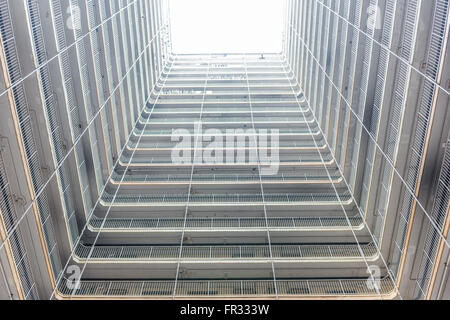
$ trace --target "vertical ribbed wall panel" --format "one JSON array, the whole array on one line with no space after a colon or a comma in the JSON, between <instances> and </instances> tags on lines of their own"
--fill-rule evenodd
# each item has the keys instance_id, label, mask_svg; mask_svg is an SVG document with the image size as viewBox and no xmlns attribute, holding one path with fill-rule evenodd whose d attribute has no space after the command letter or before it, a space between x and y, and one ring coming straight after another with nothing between
<instances>
[{"instance_id":1,"label":"vertical ribbed wall panel","mask_svg":"<svg viewBox=\"0 0 450 320\"><path fill-rule=\"evenodd\" d=\"M79 104L76 99L76 95L74 89L74 80L73 80L69 53L67 49L67 43L64 24L63 9L61 4L61 0L52 0L51 4L52 22L53 20L54 33L59 54L60 72L62 76L63 84L62 83L66 106L69 119L72 143L75 143L80 138L81 132L81 125ZM75 153L75 161L78 169L76 171L81 189L81 196L85 212L89 212L91 204L90 189L89 184L82 180L82 176L87 176L85 164L85 158L83 149L79 143L74 151ZM75 237L73 233L72 238Z\"/></svg>"},{"instance_id":2,"label":"vertical ribbed wall panel","mask_svg":"<svg viewBox=\"0 0 450 320\"><path fill-rule=\"evenodd\" d=\"M374 162L377 151L378 153L376 144L380 140L378 136L381 118L380 116L382 109L386 107L384 96L385 96L387 82L389 61L390 61L390 54L389 50L391 47L394 21L396 9L396 1L391 0L387 0L385 6L385 13L383 21L383 27L381 39L381 43L385 46L380 48L377 76L376 75L375 93L371 113L371 117L369 131L370 136L368 148L368 154L366 159L362 189L362 197L361 202L365 212L367 212L368 208L369 197L372 177L374 173Z\"/></svg>"},{"instance_id":3,"label":"vertical ribbed wall panel","mask_svg":"<svg viewBox=\"0 0 450 320\"><path fill-rule=\"evenodd\" d=\"M123 40L123 37L120 37L121 33L119 30L121 30L121 16L122 14L118 5L114 9L116 12L112 22L112 29L114 40L114 52L116 60L116 66L119 80L124 77L126 68L125 65L127 57L127 48L122 44ZM120 105L120 116L121 116L124 129L124 136L128 136L131 132L132 122L129 113L127 109L128 103L127 105L125 94L125 85L123 82L119 87L119 89L116 95L117 104Z\"/></svg>"},{"instance_id":4,"label":"vertical ribbed wall panel","mask_svg":"<svg viewBox=\"0 0 450 320\"><path fill-rule=\"evenodd\" d=\"M349 134L346 140L352 147L347 153L346 157L348 157L347 163L350 163L349 188L354 193L360 186L357 180L359 161L361 154L361 144L363 129L363 125L360 121L356 121L353 127L350 120L355 116L362 120L365 118L366 112L370 112L371 107L371 103L366 101L369 88L369 80L371 69L372 55L375 54L373 49L374 25L367 25L367 23L362 21L366 15L367 9L363 8L362 1L356 1L355 14L354 31L358 36L353 36L357 39L359 47L356 48L357 61L355 61L351 100L350 105L355 115L349 114ZM378 6L378 1L371 1L368 5ZM359 31L365 29L366 33Z\"/></svg>"},{"instance_id":5,"label":"vertical ribbed wall panel","mask_svg":"<svg viewBox=\"0 0 450 320\"><path fill-rule=\"evenodd\" d=\"M389 111L390 115L388 125L386 132L386 141L384 144L383 152L391 163L395 164L399 150L399 146L404 115L406 110L406 104L411 68L407 63L400 61L395 76L392 103ZM390 200L391 194L392 182L395 173L393 168L389 163L385 163L380 182L380 196L378 200L378 207L375 231L377 238L381 237L389 203L389 201L398 201L396 200ZM417 3L411 2L408 6L403 28L402 47L402 58L406 61L412 61L413 57L413 48L415 41L410 40L414 38L418 25L417 8Z\"/></svg>"},{"instance_id":6,"label":"vertical ribbed wall panel","mask_svg":"<svg viewBox=\"0 0 450 320\"><path fill-rule=\"evenodd\" d=\"M419 169L424 158L423 151L426 147L427 135L430 133L428 128L432 122L431 116L432 110L435 104L435 99L438 89L433 81L440 81L439 72L443 57L443 53L444 48L447 44L443 41L449 37L449 0L437 0L435 6L433 25L428 51L426 73L429 78L424 80L422 97L418 117L418 122L412 148L413 155L410 166L410 170ZM449 187L450 175L450 141L447 141L446 149L434 203L430 214L431 218L435 225L430 225L428 228L419 275L417 282L418 296L422 298L428 294L430 296L430 281L435 267L436 269L435 261L441 241L440 235L444 232L445 223L449 213L450 193ZM408 182L412 188L416 183L414 179L420 179L415 173L408 172Z\"/></svg>"},{"instance_id":7,"label":"vertical ribbed wall panel","mask_svg":"<svg viewBox=\"0 0 450 320\"><path fill-rule=\"evenodd\" d=\"M425 100L430 98L434 94L425 90L422 95L422 106L417 110L419 113L419 117L417 118L416 131L413 135L415 142L411 145L409 147L412 153L408 169L405 180L410 190L417 193L416 189L420 171L420 164L422 157L422 151L425 146L425 142L424 138L428 131L427 124L420 115L423 107L431 109L431 105L428 103L423 104ZM415 204L415 199L411 192L405 191L400 203L400 220L397 229L395 244L397 249L394 252L394 266L399 272L398 268L403 254L407 248L405 247L408 230L411 226L410 223L411 221L412 211ZM418 1L411 1L408 7L406 18L405 29L409 31L412 27L414 9L419 5ZM411 54L414 41L414 35L407 36L411 32L407 32L404 41L410 46L405 46L405 50L402 51L402 55ZM428 85L425 81L424 88Z\"/></svg>"},{"instance_id":8,"label":"vertical ribbed wall panel","mask_svg":"<svg viewBox=\"0 0 450 320\"><path fill-rule=\"evenodd\" d=\"M152 10L163 8L144 0L118 1L93 0L89 1L67 0L52 0L47 3L36 0L24 0L24 8L14 2L14 15L23 15L30 32L20 41L30 39L34 62L32 72L24 77L21 70L21 60L25 55L18 49L11 20L10 1L0 0L0 32L7 86L13 118L17 123L17 140L23 148L24 166L29 175L31 198L35 206L30 205L23 215L28 215L34 211L38 218L48 258L52 281L58 281L62 266L59 249L73 246L80 238L78 222L84 222L93 215L94 204L105 186L106 176L112 173L115 161L133 131L134 121L146 105L156 81L155 73L146 70L150 63L151 46L158 42L154 48L160 52L167 52L159 46L166 45L159 33L163 27L162 20L155 24L153 17L159 16ZM20 235L21 221L14 212L15 208L1 159L0 173L1 201L1 216L5 221L8 245L13 255L25 298L37 298L37 292L24 243ZM52 222L64 217L69 245L57 243ZM27 100L27 90L36 90L41 104L31 110ZM84 201L80 207L84 212L84 216L77 213L73 201L80 198ZM41 157L47 148L52 154L45 154L46 160L53 162L48 169ZM41 19L41 8L49 9L50 19ZM169 59L157 56L158 62L167 63ZM56 48L56 55L49 57L48 48L53 52ZM46 34L49 28L53 29L53 34ZM37 122L45 119L44 127ZM154 25L155 29L150 29L150 20ZM73 161L77 168L69 168ZM56 65L60 70L51 70ZM74 195L74 190L82 194ZM69 128L62 127L66 122ZM63 81L60 85L56 79Z\"/></svg>"},{"instance_id":9,"label":"vertical ribbed wall panel","mask_svg":"<svg viewBox=\"0 0 450 320\"><path fill-rule=\"evenodd\" d=\"M38 0L27 0L29 21L31 30L30 34L32 35L35 60L35 64L38 69L39 83L42 103L45 110L45 116L47 123L47 130L51 139L53 158L55 167L61 165L63 160L66 155L64 144L64 139L61 126L61 121L57 110L56 99L47 63L48 60L45 48L45 41L40 21ZM63 205L63 209L68 231L71 236L69 238L73 241L78 235L78 229L73 202L73 193L71 183L69 178L66 164L63 164L57 171L57 176L60 195ZM77 232L72 235L72 230Z\"/></svg>"},{"instance_id":10,"label":"vertical ribbed wall panel","mask_svg":"<svg viewBox=\"0 0 450 320\"><path fill-rule=\"evenodd\" d=\"M330 12L330 19L332 22L332 26L330 29L331 46L328 50L328 53L326 71L328 84L327 89L328 94L326 98L325 104L327 112L326 113L326 118L322 128L327 137L327 140L330 145L334 147L334 142L333 133L334 127L331 126L333 117L336 111L334 107L336 99L336 94L334 85L333 81L336 76L336 66L338 53L337 48L339 36L339 17L328 10L326 10ZM333 2L335 6L334 10L339 11L340 1Z\"/></svg>"},{"instance_id":11,"label":"vertical ribbed wall panel","mask_svg":"<svg viewBox=\"0 0 450 320\"><path fill-rule=\"evenodd\" d=\"M436 194L431 214L431 216L435 223L439 227L438 231L434 226L428 226L425 245L422 253L422 257L416 291L419 298L425 298L427 294L431 295L430 288L433 270L437 267L436 262L441 262L436 260L441 239L440 234L444 233L445 222L448 216L450 205L450 139L447 143L446 150L441 171L439 178Z\"/></svg>"},{"instance_id":12,"label":"vertical ribbed wall panel","mask_svg":"<svg viewBox=\"0 0 450 320\"><path fill-rule=\"evenodd\" d=\"M110 130L108 122L110 111L110 104L104 107L107 102L110 92L107 81L108 77L107 68L105 61L105 57L107 53L105 45L102 40L102 33L105 26L101 22L101 12L102 6L99 5L98 0L91 0L86 2L88 15L89 35L91 47L92 61L94 66L93 71L93 77L95 82L96 94L93 98L101 111L98 123L96 127L96 134L98 139L96 148L101 152L98 157L94 155L94 161L98 161L104 165L95 165L97 171L99 176L105 175L101 170L106 168L106 172L110 172L113 166L112 159L112 144L110 134ZM103 187L103 180L98 180L98 183ZM105 14L105 9L102 13Z\"/></svg>"},{"instance_id":13,"label":"vertical ribbed wall panel","mask_svg":"<svg viewBox=\"0 0 450 320\"><path fill-rule=\"evenodd\" d=\"M2 153L6 151L0 151L0 222L5 229L6 235L9 236L8 244L12 253L16 269L20 279L22 292L25 299L30 300L39 299L39 297L30 264L27 250L24 243L20 229L20 228L13 229L18 220L18 216L16 210L13 197L6 172ZM3 242L5 240L0 237Z\"/></svg>"},{"instance_id":14,"label":"vertical ribbed wall panel","mask_svg":"<svg viewBox=\"0 0 450 320\"><path fill-rule=\"evenodd\" d=\"M407 235L410 231L410 219L416 203L420 188L421 176L432 120L433 109L436 103L444 43L448 38L448 1L433 1L433 20L429 27L421 24L423 2L412 0L400 5L397 1L359 0L325 1L299 0L290 2L289 11L295 9L301 18L298 26L295 17L288 16L291 22L287 35L294 34L300 41L287 40L287 60L296 71L298 60L298 72L294 72L319 125L326 136L340 167L348 178L348 187L353 193L361 195L360 207L373 226L374 241L381 247L384 238L388 219L397 219L397 223L393 229L392 266L389 271L399 277L398 268L404 261ZM417 32L431 34L427 50L428 54L423 74L413 65L420 55ZM434 261L429 258L421 265L422 278L418 285L425 293L428 280ZM440 242L439 231L432 225L427 243L430 257ZM414 106L410 81L413 76L418 78L422 83L418 104ZM382 21L376 21L381 28L379 32L364 20L369 11ZM401 144L402 137L413 127L411 145L407 151ZM406 173L398 173L398 160L408 153ZM417 118L406 117L407 107L416 108ZM443 212L436 215L436 223L442 228ZM395 181L403 186L400 192L392 189ZM392 209L399 203L398 214ZM399 40L398 44L392 42L399 35ZM375 9L381 6L382 14ZM367 140L367 147L361 143Z\"/></svg>"},{"instance_id":15,"label":"vertical ribbed wall panel","mask_svg":"<svg viewBox=\"0 0 450 320\"><path fill-rule=\"evenodd\" d=\"M97 85L103 85L102 81L97 79L96 86L91 80L90 61L86 46L88 43L85 36L87 31L85 26L82 25L82 20L74 24L79 27L73 29L79 69L79 74L81 81L81 89L83 97L84 115L88 125L92 122L97 111L101 107L98 103L96 92ZM102 170L102 165L100 161L100 151L98 139L101 132L100 125L100 121L96 119L93 126L89 126L88 133L90 144L89 149L91 154L94 171L94 176L96 183L93 189L99 195L104 184ZM92 3L93 0L85 2L87 13L88 23L88 27L95 28L95 12ZM70 7L72 11L80 9L80 13L72 12L72 17L77 17L81 19L82 11L79 0L70 0ZM97 90L100 92L99 97L104 96L104 91ZM96 37L96 32L94 31L93 37ZM93 55L96 51L92 48Z\"/></svg>"},{"instance_id":16,"label":"vertical ribbed wall panel","mask_svg":"<svg viewBox=\"0 0 450 320\"><path fill-rule=\"evenodd\" d=\"M28 104L25 93L25 88L22 79L22 74L16 46L9 8L7 0L0 1L0 15L2 22L2 27L0 30L4 54L6 58L6 66L9 76L9 81L11 88L12 103L15 110L13 117L17 120L20 132L17 133L22 141L25 152L26 164L30 174L33 192L32 198L45 187L45 182L42 175L41 166L34 131L32 125L32 121ZM50 258L54 279L58 277L61 271L61 266L58 248L55 238L54 233L48 200L47 190L44 189L37 200L37 207L39 212L41 228L45 238L46 248ZM43 52L39 51L38 56L42 56Z\"/></svg>"}]
</instances>

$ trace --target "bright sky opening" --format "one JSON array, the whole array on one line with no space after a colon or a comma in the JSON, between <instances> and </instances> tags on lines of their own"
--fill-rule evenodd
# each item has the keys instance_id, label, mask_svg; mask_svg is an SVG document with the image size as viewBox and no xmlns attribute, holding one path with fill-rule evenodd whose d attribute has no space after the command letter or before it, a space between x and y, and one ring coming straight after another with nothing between
<instances>
[{"instance_id":1,"label":"bright sky opening","mask_svg":"<svg viewBox=\"0 0 450 320\"><path fill-rule=\"evenodd\" d=\"M280 53L282 49L282 40L284 21L284 1L278 0L170 0L172 39L173 52L177 54L214 53Z\"/></svg>"}]
</instances>

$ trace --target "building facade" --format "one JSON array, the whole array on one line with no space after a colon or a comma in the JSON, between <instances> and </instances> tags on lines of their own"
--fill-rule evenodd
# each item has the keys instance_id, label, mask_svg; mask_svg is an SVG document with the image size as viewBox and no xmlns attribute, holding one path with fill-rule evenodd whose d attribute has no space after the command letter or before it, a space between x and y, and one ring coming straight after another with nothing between
<instances>
[{"instance_id":1,"label":"building facade","mask_svg":"<svg viewBox=\"0 0 450 320\"><path fill-rule=\"evenodd\" d=\"M0 0L0 167L0 299L176 299L185 298L350 299L450 299L449 269L450 185L450 67L448 42L450 19L448 0L286 0L284 40L282 53L202 54L175 54L171 49L169 0Z\"/></svg>"}]
</instances>

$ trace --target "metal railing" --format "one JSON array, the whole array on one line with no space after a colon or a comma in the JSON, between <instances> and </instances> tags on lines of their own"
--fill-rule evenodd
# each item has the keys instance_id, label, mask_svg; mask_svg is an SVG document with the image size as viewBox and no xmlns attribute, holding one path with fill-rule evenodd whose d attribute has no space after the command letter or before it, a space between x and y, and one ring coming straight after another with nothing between
<instances>
[{"instance_id":1,"label":"metal railing","mask_svg":"<svg viewBox=\"0 0 450 320\"><path fill-rule=\"evenodd\" d=\"M197 174L196 172L192 178L194 183L230 183L259 182L260 180L256 174ZM148 175L140 174L126 175L122 182L135 183L180 183L189 181L191 177L187 174L169 174L165 175L147 174ZM302 175L290 174L285 174L281 173L281 174L270 176L263 176L262 178L263 182L275 182L279 183L288 182L314 183L315 182L332 183L327 176L315 176L306 174ZM118 173L112 176L112 181L120 181L121 175ZM339 174L331 177L334 181L338 181L340 177Z\"/></svg>"},{"instance_id":2,"label":"metal railing","mask_svg":"<svg viewBox=\"0 0 450 320\"><path fill-rule=\"evenodd\" d=\"M266 229L265 217L235 217L217 218L205 217L203 218L187 218L185 228L191 231L196 230L200 231L217 230L222 230L226 231L233 230L254 230ZM269 228L275 230L339 230L345 230L349 228L348 222L342 217L283 217L279 218L268 218L267 221ZM132 232L133 230L144 231L152 231L179 230L183 228L184 224L184 219L180 218L137 218L133 219L121 218L107 218L102 232L123 230ZM356 229L362 229L362 220L359 216L354 218L350 218L351 226ZM92 218L91 224L94 231L98 231L104 219L99 218Z\"/></svg>"},{"instance_id":3,"label":"metal railing","mask_svg":"<svg viewBox=\"0 0 450 320\"><path fill-rule=\"evenodd\" d=\"M275 204L309 204L313 205L333 203L350 203L352 199L351 194L345 193L338 196L333 193L313 193L297 194L291 193L269 194L265 193L265 202ZM121 194L116 196L113 203L114 196L105 192L102 196L103 202L115 205L140 205L163 204L183 204L187 202L188 198L188 194ZM264 202L262 194L191 194L190 199L191 205L201 205L211 203L248 204Z\"/></svg>"},{"instance_id":4,"label":"metal railing","mask_svg":"<svg viewBox=\"0 0 450 320\"><path fill-rule=\"evenodd\" d=\"M181 250L181 257L182 261L200 261L206 263L211 260L226 262L232 262L235 260L259 260L268 261L270 257L269 245L224 245L202 246L184 245L184 247L176 246L96 246L93 251L89 261L93 263L100 260L113 262L122 260L127 261L158 262L177 262ZM305 261L322 261L327 262L336 261L363 260L357 245L351 244L321 245L279 245L271 244L273 260L298 262ZM92 247L83 245L79 245L75 251L77 258L82 261L88 257ZM377 255L377 251L375 246L370 244L362 245L364 255L370 259L376 260Z\"/></svg>"},{"instance_id":5,"label":"metal railing","mask_svg":"<svg viewBox=\"0 0 450 320\"><path fill-rule=\"evenodd\" d=\"M317 279L305 280L289 279L291 280L276 280L279 297L345 297L375 297L379 295L373 286L367 286L371 279L363 279L321 280ZM179 298L186 297L275 297L274 281L268 280L242 280L212 281L179 280L175 296ZM99 297L122 297L149 298L164 297L171 300L175 283L174 281L81 281L79 288L75 292L75 297L88 297L92 296ZM393 294L394 288L390 279L384 277L380 282L380 293L388 297ZM63 298L71 296L73 290L68 287L66 282L62 280L59 290Z\"/></svg>"}]
</instances>

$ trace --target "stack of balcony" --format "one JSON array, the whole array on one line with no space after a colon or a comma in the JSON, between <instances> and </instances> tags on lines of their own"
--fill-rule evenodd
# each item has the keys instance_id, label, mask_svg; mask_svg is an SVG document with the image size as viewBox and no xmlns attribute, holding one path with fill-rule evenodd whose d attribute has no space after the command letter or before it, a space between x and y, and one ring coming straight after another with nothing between
<instances>
[{"instance_id":1,"label":"stack of balcony","mask_svg":"<svg viewBox=\"0 0 450 320\"><path fill-rule=\"evenodd\" d=\"M371 286L367 271L368 264L379 265L379 253L366 227L322 133L286 63L280 55L174 55L166 69L143 112L108 184L82 241L75 249L76 262L86 267L80 286L75 290L61 280L60 294L81 298L96 296L140 298L218 298L241 297L248 298L387 297L394 293L390 278L382 278L379 284ZM240 130L247 142L233 151L224 143L223 153L236 155L239 150L246 154L245 159L235 157L235 161L207 160L198 157L210 151L211 142L206 139L213 129L218 140L238 142L239 134L231 136L230 129ZM279 162L270 163L277 169L265 172L269 164L260 158L262 154L272 155L278 151L271 148L276 135L279 141ZM190 144L180 144L176 132L189 133ZM265 132L269 132L268 147L256 142ZM187 155L190 161L176 162L173 153ZM258 149L258 158L251 160L250 153Z\"/></svg>"}]
</instances>

